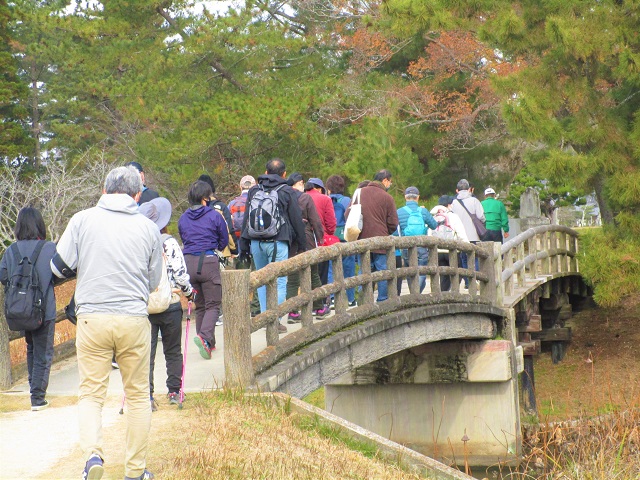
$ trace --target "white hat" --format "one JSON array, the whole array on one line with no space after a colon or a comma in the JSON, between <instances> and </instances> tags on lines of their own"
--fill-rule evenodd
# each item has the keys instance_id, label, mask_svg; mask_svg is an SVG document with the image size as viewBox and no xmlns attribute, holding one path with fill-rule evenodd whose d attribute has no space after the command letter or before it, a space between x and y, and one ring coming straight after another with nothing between
<instances>
[{"instance_id":1,"label":"white hat","mask_svg":"<svg viewBox=\"0 0 640 480\"><path fill-rule=\"evenodd\" d=\"M496 193L494 189L490 187L486 188L484 192L485 197L487 195L494 194Z\"/></svg>"}]
</instances>

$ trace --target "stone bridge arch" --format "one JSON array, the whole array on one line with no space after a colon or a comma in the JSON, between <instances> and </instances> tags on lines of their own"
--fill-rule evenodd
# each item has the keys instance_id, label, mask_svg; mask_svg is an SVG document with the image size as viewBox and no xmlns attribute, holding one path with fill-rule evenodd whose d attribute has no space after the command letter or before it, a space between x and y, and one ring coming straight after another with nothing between
<instances>
[{"instance_id":1,"label":"stone bridge arch","mask_svg":"<svg viewBox=\"0 0 640 480\"><path fill-rule=\"evenodd\" d=\"M416 347L446 340L486 340L495 338L504 315L503 310L490 305L455 303L437 305L417 306L391 312L345 329L311 344L281 361L256 377L255 385L262 391L280 391L300 398L354 370L394 354Z\"/></svg>"}]
</instances>

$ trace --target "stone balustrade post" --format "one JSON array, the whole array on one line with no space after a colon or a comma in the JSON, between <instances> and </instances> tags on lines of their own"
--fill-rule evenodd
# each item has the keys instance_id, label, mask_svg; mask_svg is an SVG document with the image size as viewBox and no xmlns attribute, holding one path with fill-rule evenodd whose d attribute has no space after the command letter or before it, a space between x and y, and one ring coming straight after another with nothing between
<instances>
[{"instance_id":1,"label":"stone balustrade post","mask_svg":"<svg viewBox=\"0 0 640 480\"><path fill-rule=\"evenodd\" d=\"M480 292L482 296L489 299L494 306L502 307L504 299L504 285L502 281L502 267L501 244L496 242L482 242L476 245L481 245L484 252L488 254L488 258L480 258L479 266L480 271L486 275L488 279L486 284L482 283Z\"/></svg>"},{"instance_id":2,"label":"stone balustrade post","mask_svg":"<svg viewBox=\"0 0 640 480\"><path fill-rule=\"evenodd\" d=\"M222 300L225 322L223 331L224 343L224 354L225 382L227 386L244 388L254 384L254 375L251 350L251 327L250 304L248 300L250 296L250 270L223 270L222 275Z\"/></svg>"}]
</instances>

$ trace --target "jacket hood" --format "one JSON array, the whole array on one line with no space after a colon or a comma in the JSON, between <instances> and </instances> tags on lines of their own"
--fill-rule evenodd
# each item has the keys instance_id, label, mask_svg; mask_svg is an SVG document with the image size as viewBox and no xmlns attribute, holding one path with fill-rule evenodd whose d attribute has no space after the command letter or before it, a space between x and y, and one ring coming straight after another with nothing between
<instances>
[{"instance_id":1,"label":"jacket hood","mask_svg":"<svg viewBox=\"0 0 640 480\"><path fill-rule=\"evenodd\" d=\"M211 208L207 206L199 206L199 207L195 209L191 208L189 209L185 212L188 218L192 220L197 220L204 216L210 211L211 211Z\"/></svg>"},{"instance_id":2,"label":"jacket hood","mask_svg":"<svg viewBox=\"0 0 640 480\"><path fill-rule=\"evenodd\" d=\"M258 176L258 184L259 184L268 189L274 188L280 185L287 185L287 180L278 175L274 174L266 174Z\"/></svg>"},{"instance_id":3,"label":"jacket hood","mask_svg":"<svg viewBox=\"0 0 640 480\"><path fill-rule=\"evenodd\" d=\"M469 198L473 196L468 190L462 190L457 193L457 198L462 199L464 199Z\"/></svg>"},{"instance_id":4,"label":"jacket hood","mask_svg":"<svg viewBox=\"0 0 640 480\"><path fill-rule=\"evenodd\" d=\"M97 206L106 210L131 214L135 214L139 213L137 204L131 196L127 194L115 193L117 194L103 194L99 200Z\"/></svg>"},{"instance_id":5,"label":"jacket hood","mask_svg":"<svg viewBox=\"0 0 640 480\"><path fill-rule=\"evenodd\" d=\"M431 209L430 213L433 215L441 214L445 214L449 212L449 211L447 208L447 207L441 205L437 205Z\"/></svg>"}]
</instances>

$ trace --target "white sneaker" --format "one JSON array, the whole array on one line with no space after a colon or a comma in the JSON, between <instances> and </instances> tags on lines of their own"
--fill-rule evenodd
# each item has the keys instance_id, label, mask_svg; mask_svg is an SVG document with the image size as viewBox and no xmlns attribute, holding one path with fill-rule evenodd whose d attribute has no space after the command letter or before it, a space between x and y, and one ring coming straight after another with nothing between
<instances>
[{"instance_id":1,"label":"white sneaker","mask_svg":"<svg viewBox=\"0 0 640 480\"><path fill-rule=\"evenodd\" d=\"M223 317L221 314L215 324L217 326L222 326L223 324Z\"/></svg>"}]
</instances>

